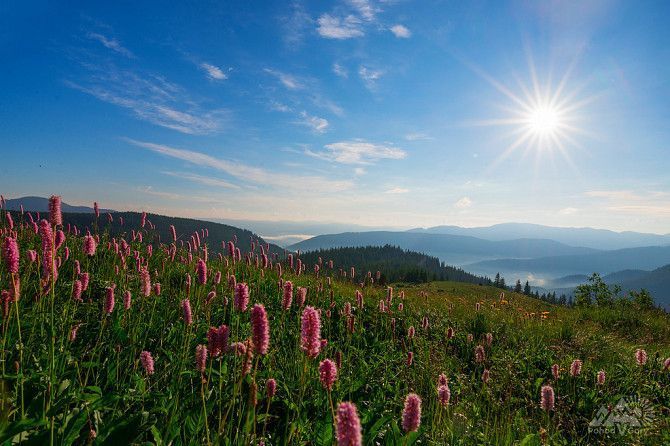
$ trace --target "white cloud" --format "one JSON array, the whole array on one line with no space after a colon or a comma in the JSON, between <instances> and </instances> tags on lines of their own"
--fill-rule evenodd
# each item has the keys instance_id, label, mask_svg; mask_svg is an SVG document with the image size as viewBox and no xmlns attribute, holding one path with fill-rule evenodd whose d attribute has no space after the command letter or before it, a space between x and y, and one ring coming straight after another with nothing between
<instances>
[{"instance_id":1,"label":"white cloud","mask_svg":"<svg viewBox=\"0 0 670 446\"><path fill-rule=\"evenodd\" d=\"M323 133L327 130L329 126L329 122L325 119L320 117L309 115L304 111L300 113L302 119L298 122L301 124L310 127L314 131L318 133Z\"/></svg>"},{"instance_id":2,"label":"white cloud","mask_svg":"<svg viewBox=\"0 0 670 446\"><path fill-rule=\"evenodd\" d=\"M396 24L390 28L390 30L396 37L401 38L407 38L411 37L411 32L409 29L404 26L400 24Z\"/></svg>"},{"instance_id":3,"label":"white cloud","mask_svg":"<svg viewBox=\"0 0 670 446\"><path fill-rule=\"evenodd\" d=\"M318 26L317 31L322 37L334 39L347 39L364 36L361 24L361 20L355 16L349 15L342 19L324 13L317 21L319 26Z\"/></svg>"},{"instance_id":4,"label":"white cloud","mask_svg":"<svg viewBox=\"0 0 670 446\"><path fill-rule=\"evenodd\" d=\"M348 78L348 72L346 68L337 63L334 63L332 69L333 67L333 72L338 76L344 78Z\"/></svg>"},{"instance_id":5,"label":"white cloud","mask_svg":"<svg viewBox=\"0 0 670 446\"><path fill-rule=\"evenodd\" d=\"M271 172L264 169L233 161L213 157L204 153L191 150L174 148L169 146L147 142L138 141L128 138L123 138L128 142L138 147L166 156L177 159L196 165L221 171L242 181L283 189L300 190L307 190L315 192L334 192L347 190L353 187L353 182L346 180L333 180L319 176L304 176Z\"/></svg>"},{"instance_id":6,"label":"white cloud","mask_svg":"<svg viewBox=\"0 0 670 446\"><path fill-rule=\"evenodd\" d=\"M409 192L409 189L399 187L395 187L385 191L386 194L404 194Z\"/></svg>"},{"instance_id":7,"label":"white cloud","mask_svg":"<svg viewBox=\"0 0 670 446\"><path fill-rule=\"evenodd\" d=\"M224 80L229 77L218 67L208 63L201 63L200 68L204 70L209 78L215 80Z\"/></svg>"},{"instance_id":8,"label":"white cloud","mask_svg":"<svg viewBox=\"0 0 670 446\"><path fill-rule=\"evenodd\" d=\"M354 170L354 174L358 176L361 176L366 174L367 172L364 168L360 167L356 167Z\"/></svg>"},{"instance_id":9,"label":"white cloud","mask_svg":"<svg viewBox=\"0 0 670 446\"><path fill-rule=\"evenodd\" d=\"M129 50L122 46L119 41L113 38L109 38L101 34L97 33L90 32L88 34L88 38L95 40L101 43L103 46L129 58L135 58L134 54Z\"/></svg>"},{"instance_id":10,"label":"white cloud","mask_svg":"<svg viewBox=\"0 0 670 446\"><path fill-rule=\"evenodd\" d=\"M455 207L462 209L468 208L472 206L472 200L468 197L463 197L455 203Z\"/></svg>"},{"instance_id":11,"label":"white cloud","mask_svg":"<svg viewBox=\"0 0 670 446\"><path fill-rule=\"evenodd\" d=\"M287 88L291 90L295 90L302 89L303 87L302 83L295 77L289 74L276 70L265 68L264 70L265 72L274 76Z\"/></svg>"},{"instance_id":12,"label":"white cloud","mask_svg":"<svg viewBox=\"0 0 670 446\"><path fill-rule=\"evenodd\" d=\"M382 159L402 159L406 157L406 152L399 148L385 145L375 144L358 140L353 141L346 141L329 144L324 146L326 150L318 152L308 150L304 151L307 155L326 160L343 164L357 164L364 165L371 164Z\"/></svg>"},{"instance_id":13,"label":"white cloud","mask_svg":"<svg viewBox=\"0 0 670 446\"><path fill-rule=\"evenodd\" d=\"M286 45L291 49L293 49L301 45L304 37L305 32L309 26L314 22L299 1L293 1L290 6L291 10L291 14L279 18L280 23L283 30L283 39Z\"/></svg>"},{"instance_id":14,"label":"white cloud","mask_svg":"<svg viewBox=\"0 0 670 446\"><path fill-rule=\"evenodd\" d=\"M376 70L363 66L359 66L359 75L369 89L374 89L376 86L376 82L383 76L384 72L380 70Z\"/></svg>"}]
</instances>

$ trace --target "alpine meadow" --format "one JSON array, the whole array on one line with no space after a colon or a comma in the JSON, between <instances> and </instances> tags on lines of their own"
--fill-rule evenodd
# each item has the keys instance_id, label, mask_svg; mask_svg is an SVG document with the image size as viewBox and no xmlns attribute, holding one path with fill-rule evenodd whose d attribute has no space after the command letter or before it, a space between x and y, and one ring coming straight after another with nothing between
<instances>
[{"instance_id":1,"label":"alpine meadow","mask_svg":"<svg viewBox=\"0 0 670 446\"><path fill-rule=\"evenodd\" d=\"M129 2L5 1L0 6L0 376L0 446L239 446L513 446L670 445L670 82L670 3L665 1L585 0L400 0Z\"/></svg>"}]
</instances>

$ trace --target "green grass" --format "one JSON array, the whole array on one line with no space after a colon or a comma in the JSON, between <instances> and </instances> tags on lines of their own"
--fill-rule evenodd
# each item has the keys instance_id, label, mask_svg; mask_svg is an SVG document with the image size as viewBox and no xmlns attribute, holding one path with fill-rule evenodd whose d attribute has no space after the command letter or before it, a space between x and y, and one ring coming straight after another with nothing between
<instances>
[{"instance_id":1,"label":"green grass","mask_svg":"<svg viewBox=\"0 0 670 446\"><path fill-rule=\"evenodd\" d=\"M68 236L65 244L71 251L69 260L63 260L53 292L43 292L40 264L27 261L27 249L39 249L39 239L27 226L18 230L21 253L21 300L9 306L2 325L1 444L259 444L333 445L334 431L327 391L320 386L317 368L320 360L342 355L342 366L332 394L333 402L352 401L357 405L363 428L364 444L575 444L660 444L669 442L670 373L662 370L662 360L670 355L670 326L667 314L656 312L627 312L611 309L574 309L555 306L521 295L506 292L503 304L497 288L450 282L436 282L419 286L394 286L393 314L379 312L379 301L386 297L386 290L369 284L363 287L335 277L330 287L324 276L337 274L337 270L322 269L321 276L288 274L285 262L283 279L308 288L307 304L322 309L322 337L329 341L318 359L308 360L300 349L300 307L282 311L278 271L240 262L228 265L210 252L208 283L186 290L186 274L195 275L196 251L190 263L183 247L172 262L160 246L149 258L146 245L132 241L131 248L147 259L153 282L162 283L162 295L141 296L139 278L132 255L125 262L108 247L105 233L95 257L84 257L81 237ZM195 346L206 343L209 326L229 325L233 343L250 337L249 314L234 311L226 277L229 273L250 286L250 305L263 302L270 318L271 338L269 354L254 358L250 374L242 375L243 357L227 354L209 360L204 376L195 369ZM588 424L601 405L615 405L620 397L634 395L648 399L656 412L654 422L641 432L608 436L588 434ZM412 391L424 400L419 432L405 435L400 425L403 400ZM93 278L81 304L72 300L75 259ZM435 384L440 373L448 375L452 396L448 408L438 407ZM539 408L540 386L551 383L556 391L556 409L548 415ZM494 336L483 364L474 362L474 349L488 332ZM112 315L103 315L104 289L115 283L116 307ZM142 350L152 351L156 373L147 377L138 359ZM179 302L188 296L193 306L193 325L185 326ZM350 333L342 311L346 301L354 305L355 331ZM585 362L580 377L568 377L569 363L577 357ZM636 366L633 354L637 348L646 348L650 359L644 367ZM277 395L270 400L265 395L265 382L271 377L278 381ZM0 289L11 290L11 276L2 268ZM122 294L130 289L134 300L130 310L123 309ZM607 372L606 384L597 387L594 376L601 368ZM558 362L563 373L557 382L551 377L550 366ZM363 291L365 306L356 307L355 289ZM72 326L81 324L75 342L68 339ZM208 306L203 300L211 289L218 295ZM212 282L216 270L224 274L220 285ZM491 372L487 385L480 378L485 367ZM414 352L414 364L406 366L408 351ZM407 339L408 327L416 327L416 337ZM445 337L449 326L456 331L453 340ZM422 328L422 318L428 317L429 327ZM65 256L62 246L56 256Z\"/></svg>"}]
</instances>

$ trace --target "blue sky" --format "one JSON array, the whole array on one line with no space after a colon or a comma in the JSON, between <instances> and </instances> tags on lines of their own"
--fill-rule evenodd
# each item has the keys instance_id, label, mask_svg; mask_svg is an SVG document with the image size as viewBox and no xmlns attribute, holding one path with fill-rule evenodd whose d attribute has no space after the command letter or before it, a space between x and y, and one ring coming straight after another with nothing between
<instances>
[{"instance_id":1,"label":"blue sky","mask_svg":"<svg viewBox=\"0 0 670 446\"><path fill-rule=\"evenodd\" d=\"M590 1L573 2L495 1L488 2L346 0L333 2L131 2L3 3L0 7L0 82L1 193L7 196L62 194L66 203L85 204L98 200L104 207L208 218L332 222L381 227L409 227L451 224L474 226L513 221L667 233L670 226L670 36L670 6L666 2ZM538 108L551 110L552 130L544 133L530 122Z\"/></svg>"}]
</instances>

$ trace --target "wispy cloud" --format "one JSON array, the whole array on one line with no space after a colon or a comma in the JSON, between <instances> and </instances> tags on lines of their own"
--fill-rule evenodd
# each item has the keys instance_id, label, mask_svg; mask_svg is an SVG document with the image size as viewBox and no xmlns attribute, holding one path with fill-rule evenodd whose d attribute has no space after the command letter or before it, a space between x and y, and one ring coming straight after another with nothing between
<instances>
[{"instance_id":1,"label":"wispy cloud","mask_svg":"<svg viewBox=\"0 0 670 446\"><path fill-rule=\"evenodd\" d=\"M579 211L577 208L573 207L567 207L560 210L559 209L559 214L564 215L571 215L575 214Z\"/></svg>"},{"instance_id":2,"label":"wispy cloud","mask_svg":"<svg viewBox=\"0 0 670 446\"><path fill-rule=\"evenodd\" d=\"M290 13L279 18L283 33L283 38L286 45L290 48L297 48L303 41L306 30L313 22L312 18L310 16L305 10L301 2L295 1L290 4Z\"/></svg>"},{"instance_id":3,"label":"wispy cloud","mask_svg":"<svg viewBox=\"0 0 670 446\"><path fill-rule=\"evenodd\" d=\"M324 145L325 150L317 152L308 149L304 152L310 156L329 161L344 164L356 164L365 165L372 164L383 159L394 159L396 160L405 158L407 154L402 149L387 145L375 144L358 140L346 141Z\"/></svg>"},{"instance_id":4,"label":"wispy cloud","mask_svg":"<svg viewBox=\"0 0 670 446\"><path fill-rule=\"evenodd\" d=\"M639 214L651 216L666 216L670 215L670 193L659 191L608 190L595 190L584 193L588 197L601 199L607 201L598 203L602 205L606 210L618 213L635 214Z\"/></svg>"},{"instance_id":5,"label":"wispy cloud","mask_svg":"<svg viewBox=\"0 0 670 446\"><path fill-rule=\"evenodd\" d=\"M427 134L419 132L413 132L405 135L404 138L408 141L425 141L434 140L434 138Z\"/></svg>"},{"instance_id":6,"label":"wispy cloud","mask_svg":"<svg viewBox=\"0 0 670 446\"><path fill-rule=\"evenodd\" d=\"M231 183L227 181L216 178L190 173L168 171L164 171L163 174L178 178L180 178L205 185L225 188L232 189L240 189L240 186Z\"/></svg>"},{"instance_id":7,"label":"wispy cloud","mask_svg":"<svg viewBox=\"0 0 670 446\"><path fill-rule=\"evenodd\" d=\"M395 187L385 191L386 194L404 194L409 192L409 189L399 187Z\"/></svg>"},{"instance_id":8,"label":"wispy cloud","mask_svg":"<svg viewBox=\"0 0 670 446\"><path fill-rule=\"evenodd\" d=\"M359 76L363 81L368 89L372 90L376 88L376 84L379 79L383 76L384 72L379 70L372 69L361 65L358 72Z\"/></svg>"},{"instance_id":9,"label":"wispy cloud","mask_svg":"<svg viewBox=\"0 0 670 446\"><path fill-rule=\"evenodd\" d=\"M206 75L213 80L224 80L228 78L227 74L220 68L214 65L204 62L200 64L200 68L205 71Z\"/></svg>"},{"instance_id":10,"label":"wispy cloud","mask_svg":"<svg viewBox=\"0 0 670 446\"><path fill-rule=\"evenodd\" d=\"M329 126L329 122L325 119L320 117L309 115L307 112L303 111L300 114L301 119L298 123L305 126L309 127L314 131L318 133L322 133L326 132Z\"/></svg>"},{"instance_id":11,"label":"wispy cloud","mask_svg":"<svg viewBox=\"0 0 670 446\"><path fill-rule=\"evenodd\" d=\"M117 39L108 37L99 33L91 32L87 34L89 39L95 40L101 43L105 47L114 51L126 57L131 58L135 58L135 55L129 50L121 45L121 44Z\"/></svg>"},{"instance_id":12,"label":"wispy cloud","mask_svg":"<svg viewBox=\"0 0 670 446\"><path fill-rule=\"evenodd\" d=\"M334 63L332 68L334 73L338 76L344 78L348 78L348 72L346 68L337 63Z\"/></svg>"},{"instance_id":13,"label":"wispy cloud","mask_svg":"<svg viewBox=\"0 0 670 446\"><path fill-rule=\"evenodd\" d=\"M400 24L396 24L390 28L390 31L398 38L410 38L411 36L411 31L406 27Z\"/></svg>"},{"instance_id":14,"label":"wispy cloud","mask_svg":"<svg viewBox=\"0 0 670 446\"><path fill-rule=\"evenodd\" d=\"M280 71L268 68L265 68L264 71L269 74L277 78L287 89L294 90L302 89L304 87L302 83L294 76Z\"/></svg>"},{"instance_id":15,"label":"wispy cloud","mask_svg":"<svg viewBox=\"0 0 670 446\"><path fill-rule=\"evenodd\" d=\"M82 58L77 60L83 70L79 75L63 81L67 86L90 95L101 101L132 111L135 117L159 126L172 129L182 133L200 135L221 132L230 113L227 109L205 107L203 102L195 99L182 87L165 79L163 76L133 68L121 68L107 58L97 59L94 54L86 52Z\"/></svg>"},{"instance_id":16,"label":"wispy cloud","mask_svg":"<svg viewBox=\"0 0 670 446\"><path fill-rule=\"evenodd\" d=\"M368 0L347 0L348 4L355 9L362 18L367 21L372 21L375 19L375 15L378 11L378 9L372 5L372 3Z\"/></svg>"},{"instance_id":17,"label":"wispy cloud","mask_svg":"<svg viewBox=\"0 0 670 446\"><path fill-rule=\"evenodd\" d=\"M242 163L218 158L204 153L186 149L181 149L159 144L134 140L129 138L123 138L128 142L138 147L169 157L203 167L209 168L223 172L242 181L267 186L295 190L307 190L315 192L333 192L347 190L354 186L350 180L333 180L319 176L304 176L272 172L267 170Z\"/></svg>"},{"instance_id":18,"label":"wispy cloud","mask_svg":"<svg viewBox=\"0 0 670 446\"><path fill-rule=\"evenodd\" d=\"M357 17L353 15L349 15L343 18L339 18L328 14L323 14L317 21L318 25L317 32L323 37L333 39L341 39L339 40L354 38L363 36L362 21Z\"/></svg>"},{"instance_id":19,"label":"wispy cloud","mask_svg":"<svg viewBox=\"0 0 670 446\"><path fill-rule=\"evenodd\" d=\"M464 209L468 208L472 206L472 201L469 197L465 196L467 197L463 197L457 201L454 205L455 207L460 209Z\"/></svg>"},{"instance_id":20,"label":"wispy cloud","mask_svg":"<svg viewBox=\"0 0 670 446\"><path fill-rule=\"evenodd\" d=\"M361 167L356 167L354 170L354 174L358 176L361 176L366 174L367 172L365 168Z\"/></svg>"},{"instance_id":21,"label":"wispy cloud","mask_svg":"<svg viewBox=\"0 0 670 446\"><path fill-rule=\"evenodd\" d=\"M269 104L269 106L271 110L280 112L285 113L289 112L293 109L287 105L283 103L277 101L271 100Z\"/></svg>"}]
</instances>

